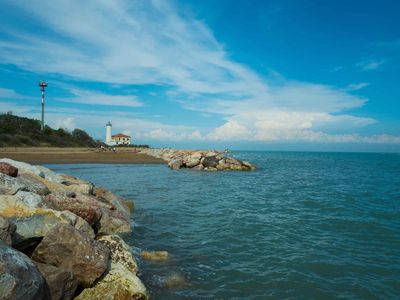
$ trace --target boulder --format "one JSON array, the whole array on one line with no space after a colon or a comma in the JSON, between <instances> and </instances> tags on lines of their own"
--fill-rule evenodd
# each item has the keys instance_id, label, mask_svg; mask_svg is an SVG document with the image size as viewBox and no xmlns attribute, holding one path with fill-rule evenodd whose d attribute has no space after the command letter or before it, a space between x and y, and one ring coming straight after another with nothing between
<instances>
[{"instance_id":1,"label":"boulder","mask_svg":"<svg viewBox=\"0 0 400 300\"><path fill-rule=\"evenodd\" d=\"M193 168L193 169L198 170L203 170L204 168L205 167L201 164L198 165L194 167Z\"/></svg>"},{"instance_id":2,"label":"boulder","mask_svg":"<svg viewBox=\"0 0 400 300\"><path fill-rule=\"evenodd\" d=\"M18 180L25 185L26 185L26 190L35 193L39 195L46 195L50 193L50 191L47 187L47 186L42 183L41 180L37 179L37 175L30 173L26 172L26 173L21 174L18 176Z\"/></svg>"},{"instance_id":3,"label":"boulder","mask_svg":"<svg viewBox=\"0 0 400 300\"><path fill-rule=\"evenodd\" d=\"M68 189L74 191L74 192L78 192L86 194L92 194L93 192L94 185L93 183L82 180L75 177L63 174L59 174L63 179L63 184L69 187Z\"/></svg>"},{"instance_id":4,"label":"boulder","mask_svg":"<svg viewBox=\"0 0 400 300\"><path fill-rule=\"evenodd\" d=\"M0 173L2 173L9 176L13 177L17 177L18 173L18 168L17 168L13 166L8 163L4 162L0 162Z\"/></svg>"},{"instance_id":5,"label":"boulder","mask_svg":"<svg viewBox=\"0 0 400 300\"><path fill-rule=\"evenodd\" d=\"M61 269L51 265L34 262L40 272L45 280L52 300L69 300L74 298L74 295L78 285L78 283L73 273L67 270Z\"/></svg>"},{"instance_id":6,"label":"boulder","mask_svg":"<svg viewBox=\"0 0 400 300\"><path fill-rule=\"evenodd\" d=\"M109 267L104 276L97 281L95 285L91 288L84 289L80 295L79 295L74 299L79 300L133 300L131 299L140 300L145 300L149 298L145 287L139 278L133 273L126 269L126 267L119 263L115 263L111 262Z\"/></svg>"},{"instance_id":7,"label":"boulder","mask_svg":"<svg viewBox=\"0 0 400 300\"><path fill-rule=\"evenodd\" d=\"M140 255L143 259L147 260L158 261L165 261L169 259L169 253L166 251L141 251Z\"/></svg>"},{"instance_id":8,"label":"boulder","mask_svg":"<svg viewBox=\"0 0 400 300\"><path fill-rule=\"evenodd\" d=\"M121 213L126 219L129 219L131 214L131 206L133 202L125 200L122 198L113 194L113 193L101 187L94 186L93 191L93 193L98 200L105 203L110 204L110 208L113 210L114 209Z\"/></svg>"},{"instance_id":9,"label":"boulder","mask_svg":"<svg viewBox=\"0 0 400 300\"><path fill-rule=\"evenodd\" d=\"M178 170L184 166L184 164L182 160L181 160L173 159L175 160L171 160L168 164L169 167L173 170Z\"/></svg>"},{"instance_id":10,"label":"boulder","mask_svg":"<svg viewBox=\"0 0 400 300\"><path fill-rule=\"evenodd\" d=\"M0 195L13 195L17 193L18 191L23 190L27 190L27 186L22 182L17 179L19 178L12 177L7 175L3 173L0 173Z\"/></svg>"},{"instance_id":11,"label":"boulder","mask_svg":"<svg viewBox=\"0 0 400 300\"><path fill-rule=\"evenodd\" d=\"M26 300L49 299L49 295L46 286L44 278L33 263L28 256L9 247L0 241L0 299L21 299Z\"/></svg>"},{"instance_id":12,"label":"boulder","mask_svg":"<svg viewBox=\"0 0 400 300\"><path fill-rule=\"evenodd\" d=\"M17 168L19 173L19 174L27 172L36 174L37 175L44 178L46 176L45 175L41 169L37 166L31 165L23 162L17 161L11 159L5 158L1 159L0 158L0 162L4 162L9 164Z\"/></svg>"},{"instance_id":13,"label":"boulder","mask_svg":"<svg viewBox=\"0 0 400 300\"><path fill-rule=\"evenodd\" d=\"M102 244L94 240L85 234L76 229L72 226L67 224L59 224L51 229L33 252L32 259L39 262L52 265L64 269L72 271L76 277L79 284L85 287L89 287L104 273L107 268L107 264L110 252L108 248Z\"/></svg>"},{"instance_id":14,"label":"boulder","mask_svg":"<svg viewBox=\"0 0 400 300\"><path fill-rule=\"evenodd\" d=\"M71 212L83 219L91 225L93 225L100 220L102 214L100 208L99 202L93 197L94 199L80 195L80 197L72 198L66 197L65 194L57 194L59 195L50 194L45 197L45 201L48 207L60 211L66 210ZM86 200L91 199L88 201Z\"/></svg>"},{"instance_id":15,"label":"boulder","mask_svg":"<svg viewBox=\"0 0 400 300\"><path fill-rule=\"evenodd\" d=\"M209 157L205 157L202 164L203 164L204 167L213 168L214 168L218 165L219 161L219 159L217 157L213 156L207 156Z\"/></svg>"},{"instance_id":16,"label":"boulder","mask_svg":"<svg viewBox=\"0 0 400 300\"><path fill-rule=\"evenodd\" d=\"M117 235L106 235L98 238L97 241L105 245L110 251L110 255L112 263L119 263L125 267L132 273L136 274L138 270L137 264L133 256L130 248L122 239L122 238Z\"/></svg>"},{"instance_id":17,"label":"boulder","mask_svg":"<svg viewBox=\"0 0 400 300\"><path fill-rule=\"evenodd\" d=\"M99 235L107 235L117 233L124 233L132 231L130 220L125 217L124 215L117 211L109 210L110 209L101 208L102 217L100 219L95 225L96 230Z\"/></svg>"},{"instance_id":18,"label":"boulder","mask_svg":"<svg viewBox=\"0 0 400 300\"><path fill-rule=\"evenodd\" d=\"M6 244L10 246L11 246L12 242L12 237L16 229L16 225L12 223L7 219L2 217L0 217L0 240L1 240Z\"/></svg>"},{"instance_id":19,"label":"boulder","mask_svg":"<svg viewBox=\"0 0 400 300\"><path fill-rule=\"evenodd\" d=\"M16 231L13 237L13 244L18 244L33 238L40 238L44 236L54 227L60 223L69 224L73 226L77 229L89 235L94 237L94 232L90 225L80 217L68 211L58 211L51 209L40 207L44 205L33 193L24 192L20 192L16 195L0 195L0 216L7 218L17 226ZM23 196L27 194L27 198Z\"/></svg>"},{"instance_id":20,"label":"boulder","mask_svg":"<svg viewBox=\"0 0 400 300\"><path fill-rule=\"evenodd\" d=\"M28 173L30 177L40 182L52 193L55 194L59 194L63 195L67 197L74 197L76 194L73 187L68 186L63 184L59 182L52 181L42 177L38 176L37 175L32 173Z\"/></svg>"}]
</instances>

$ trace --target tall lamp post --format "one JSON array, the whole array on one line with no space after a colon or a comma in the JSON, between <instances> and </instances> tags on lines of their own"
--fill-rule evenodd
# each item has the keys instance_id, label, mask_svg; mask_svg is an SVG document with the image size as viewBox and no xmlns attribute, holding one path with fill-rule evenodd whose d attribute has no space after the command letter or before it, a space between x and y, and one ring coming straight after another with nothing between
<instances>
[{"instance_id":1,"label":"tall lamp post","mask_svg":"<svg viewBox=\"0 0 400 300\"><path fill-rule=\"evenodd\" d=\"M41 124L41 129L43 132L44 128L44 106L45 92L45 88L48 86L46 82L44 81L39 81L39 84L38 84L41 89L42 93L42 107Z\"/></svg>"}]
</instances>

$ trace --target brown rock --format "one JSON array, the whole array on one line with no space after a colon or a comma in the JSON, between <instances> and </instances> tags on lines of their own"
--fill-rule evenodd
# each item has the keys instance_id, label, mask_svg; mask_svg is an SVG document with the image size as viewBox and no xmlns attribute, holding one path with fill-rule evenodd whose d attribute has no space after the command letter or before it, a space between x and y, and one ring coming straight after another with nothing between
<instances>
[{"instance_id":1,"label":"brown rock","mask_svg":"<svg viewBox=\"0 0 400 300\"><path fill-rule=\"evenodd\" d=\"M76 277L79 284L85 287L89 287L104 273L107 268L108 259L110 253L108 248L100 243L92 239L85 234L79 231L70 225L64 224L60 224L50 230L35 250L32 256L34 260L42 263L49 264L64 269L72 271Z\"/></svg>"},{"instance_id":2,"label":"brown rock","mask_svg":"<svg viewBox=\"0 0 400 300\"><path fill-rule=\"evenodd\" d=\"M46 196L45 201L48 207L60 211L66 210L71 212L80 217L86 221L91 225L93 225L100 219L102 214L100 208L98 201L94 197L92 198L81 195L75 197L77 198L72 198L68 197L64 194L59 194L57 195L51 194Z\"/></svg>"},{"instance_id":3,"label":"brown rock","mask_svg":"<svg viewBox=\"0 0 400 300\"><path fill-rule=\"evenodd\" d=\"M18 168L15 167L8 163L4 162L0 162L0 172L9 176L13 177L17 177L18 173Z\"/></svg>"},{"instance_id":4,"label":"brown rock","mask_svg":"<svg viewBox=\"0 0 400 300\"><path fill-rule=\"evenodd\" d=\"M50 293L51 300L69 300L74 298L74 295L78 285L78 283L73 273L70 271L58 268L54 266L40 263L34 262L40 272L44 278L47 284L48 289Z\"/></svg>"}]
</instances>

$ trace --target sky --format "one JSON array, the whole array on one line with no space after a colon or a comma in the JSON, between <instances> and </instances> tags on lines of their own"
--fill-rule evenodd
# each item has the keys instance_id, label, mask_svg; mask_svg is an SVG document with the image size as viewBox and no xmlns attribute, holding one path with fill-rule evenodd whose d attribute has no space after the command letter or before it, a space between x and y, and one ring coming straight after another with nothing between
<instances>
[{"instance_id":1,"label":"sky","mask_svg":"<svg viewBox=\"0 0 400 300\"><path fill-rule=\"evenodd\" d=\"M120 132L131 135L134 143L162 147L239 149L248 150L373 151L400 151L400 0L369 1L235 0L199 0L195 1L163 0L76 1L68 0L0 0L0 111L40 119L41 103L38 80L47 81L45 121L50 127L70 129L82 128L101 141L105 138L105 124L111 120L114 134Z\"/></svg>"}]
</instances>

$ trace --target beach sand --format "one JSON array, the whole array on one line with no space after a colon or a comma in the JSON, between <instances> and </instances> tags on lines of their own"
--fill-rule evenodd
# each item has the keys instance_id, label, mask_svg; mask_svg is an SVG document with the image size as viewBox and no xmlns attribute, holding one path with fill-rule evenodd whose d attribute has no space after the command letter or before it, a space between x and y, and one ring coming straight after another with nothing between
<instances>
[{"instance_id":1,"label":"beach sand","mask_svg":"<svg viewBox=\"0 0 400 300\"><path fill-rule=\"evenodd\" d=\"M98 149L88 148L68 148L46 147L31 147L27 148L21 147L7 147L3 148L0 148L0 158L8 158L33 164L72 164L77 163L122 164L166 164L163 160L152 157L148 155L134 152L134 149L126 147L127 148L117 148L117 152L103 152Z\"/></svg>"}]
</instances>

